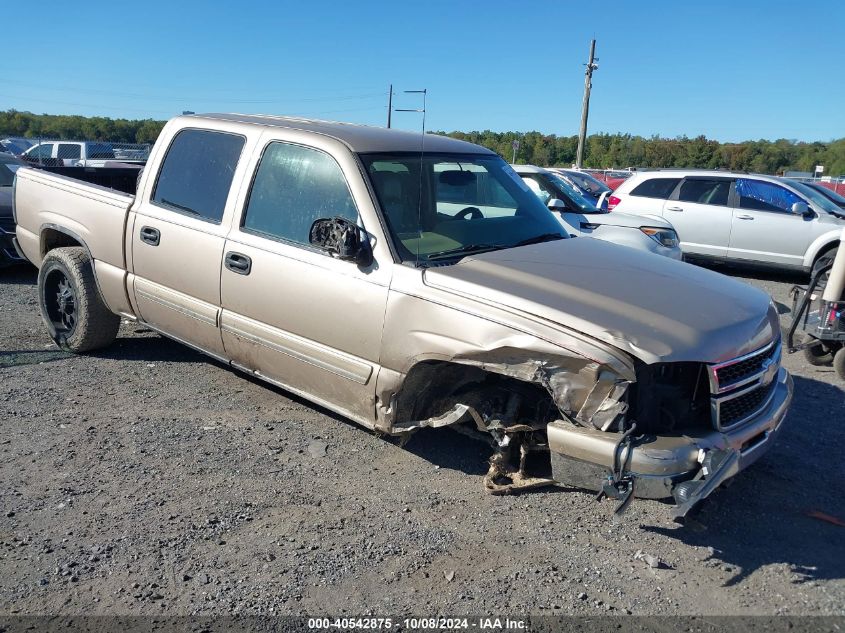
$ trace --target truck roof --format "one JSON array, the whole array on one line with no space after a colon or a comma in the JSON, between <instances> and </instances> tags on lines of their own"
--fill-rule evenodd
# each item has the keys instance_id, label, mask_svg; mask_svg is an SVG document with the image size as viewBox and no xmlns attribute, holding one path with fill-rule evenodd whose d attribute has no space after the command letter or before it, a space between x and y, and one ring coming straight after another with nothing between
<instances>
[{"instance_id":1,"label":"truck roof","mask_svg":"<svg viewBox=\"0 0 845 633\"><path fill-rule=\"evenodd\" d=\"M421 148L420 133L365 125L303 118L268 115L254 115L230 113L210 113L206 114L184 115L178 119L212 119L252 125L293 129L311 132L335 138L348 146L352 151L362 153L385 152L419 152ZM492 151L474 144L435 134L426 134L424 148L426 152L438 152L484 154L496 155Z\"/></svg>"}]
</instances>

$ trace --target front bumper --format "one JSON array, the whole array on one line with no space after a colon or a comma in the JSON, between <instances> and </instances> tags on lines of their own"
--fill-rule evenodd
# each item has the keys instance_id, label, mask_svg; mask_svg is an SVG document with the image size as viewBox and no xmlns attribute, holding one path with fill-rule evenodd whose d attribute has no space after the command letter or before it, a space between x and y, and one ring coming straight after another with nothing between
<instances>
[{"instance_id":1,"label":"front bumper","mask_svg":"<svg viewBox=\"0 0 845 633\"><path fill-rule=\"evenodd\" d=\"M720 485L755 462L770 448L782 425L792 399L794 382L788 372L781 367L776 379L777 383L769 404L744 425L729 431L706 430L674 435L646 436L633 440L630 449L622 449L620 458L625 474L635 479L634 496L659 499L674 497L677 504L675 516L683 516ZM612 470L620 435L580 426L559 419L547 426L548 439L554 480L565 486L600 491Z\"/></svg>"}]
</instances>

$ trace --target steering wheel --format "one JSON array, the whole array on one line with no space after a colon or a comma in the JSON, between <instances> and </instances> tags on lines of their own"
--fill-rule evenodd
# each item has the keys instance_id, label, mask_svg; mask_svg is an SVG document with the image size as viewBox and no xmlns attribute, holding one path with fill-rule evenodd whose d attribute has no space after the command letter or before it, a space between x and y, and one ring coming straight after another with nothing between
<instances>
[{"instance_id":1,"label":"steering wheel","mask_svg":"<svg viewBox=\"0 0 845 633\"><path fill-rule=\"evenodd\" d=\"M471 206L463 209L457 213L453 216L457 219L480 219L484 217L481 211L476 207Z\"/></svg>"}]
</instances>

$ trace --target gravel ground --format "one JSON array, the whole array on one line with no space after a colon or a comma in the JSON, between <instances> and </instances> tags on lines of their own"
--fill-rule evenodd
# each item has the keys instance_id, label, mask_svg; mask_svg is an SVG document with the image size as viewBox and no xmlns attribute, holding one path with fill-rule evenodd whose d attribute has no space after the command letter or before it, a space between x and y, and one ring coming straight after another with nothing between
<instances>
[{"instance_id":1,"label":"gravel ground","mask_svg":"<svg viewBox=\"0 0 845 633\"><path fill-rule=\"evenodd\" d=\"M845 433L845 393L831 370L809 366L800 355L786 356L785 363L795 376L796 398L785 429L773 451L705 505L697 521L682 528L670 521L665 503L638 500L621 522L611 521L613 502L596 503L591 494L555 489L508 497L493 497L481 492L488 454L484 446L447 429L419 433L402 449L335 415L229 369L133 324L123 324L117 343L103 353L72 357L52 347L38 315L34 269L18 268L0 273L0 614L64 614L206 615L221 614L608 614L845 614L845 530L809 514L815 511L845 519L838 491L845 477L842 450ZM768 291L788 311L787 288L801 278L761 276L745 280ZM634 557L639 550L663 561L657 570Z\"/></svg>"}]
</instances>

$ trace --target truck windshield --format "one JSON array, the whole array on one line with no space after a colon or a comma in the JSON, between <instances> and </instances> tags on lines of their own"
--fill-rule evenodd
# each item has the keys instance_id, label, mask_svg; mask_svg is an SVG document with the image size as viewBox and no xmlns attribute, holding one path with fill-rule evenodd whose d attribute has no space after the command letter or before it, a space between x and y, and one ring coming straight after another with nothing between
<instances>
[{"instance_id":1,"label":"truck windshield","mask_svg":"<svg viewBox=\"0 0 845 633\"><path fill-rule=\"evenodd\" d=\"M597 214L606 212L599 209L579 192L576 188L562 177L551 172L545 175L554 187L573 205L575 206L577 211L587 214Z\"/></svg>"},{"instance_id":2,"label":"truck windshield","mask_svg":"<svg viewBox=\"0 0 845 633\"><path fill-rule=\"evenodd\" d=\"M827 197L802 183L791 181L788 183L801 193L805 195L812 203L826 212L835 215L841 215L843 210Z\"/></svg>"},{"instance_id":3,"label":"truck windshield","mask_svg":"<svg viewBox=\"0 0 845 633\"><path fill-rule=\"evenodd\" d=\"M527 187L513 169L498 156L467 154L442 154L392 153L388 154L365 154L361 156L378 198L393 242L403 262L414 262L421 266L449 263L468 255L568 237L554 216Z\"/></svg>"},{"instance_id":4,"label":"truck windshield","mask_svg":"<svg viewBox=\"0 0 845 633\"><path fill-rule=\"evenodd\" d=\"M603 193L612 191L606 184L594 178L588 174L570 170L565 170L566 178L573 181L579 188L592 195L599 196Z\"/></svg>"}]
</instances>

